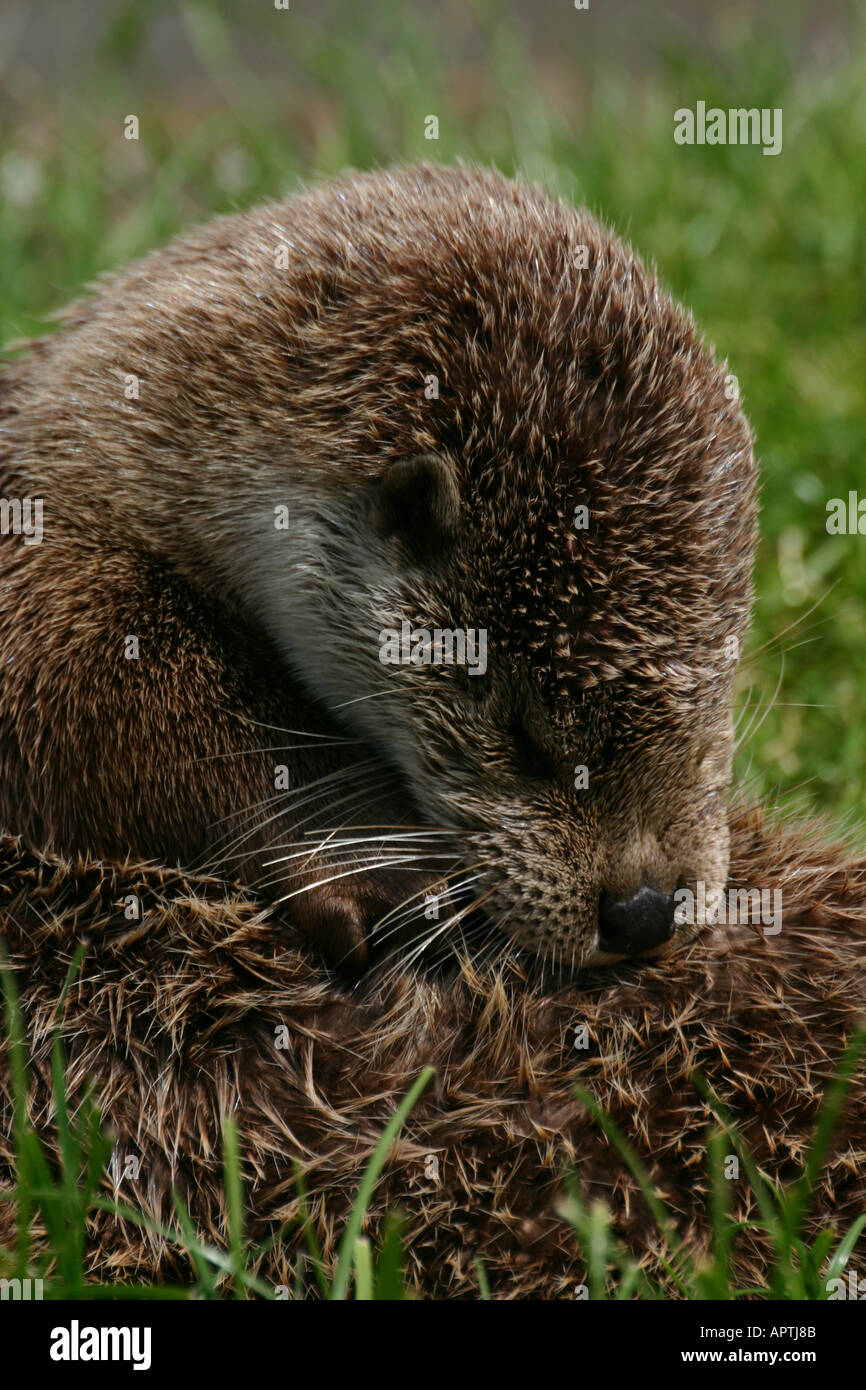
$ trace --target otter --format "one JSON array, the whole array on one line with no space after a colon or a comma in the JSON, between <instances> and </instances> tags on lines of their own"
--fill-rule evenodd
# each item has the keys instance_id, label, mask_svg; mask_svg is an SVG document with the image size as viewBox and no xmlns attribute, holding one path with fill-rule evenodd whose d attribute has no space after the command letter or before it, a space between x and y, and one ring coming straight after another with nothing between
<instances>
[{"instance_id":1,"label":"otter","mask_svg":"<svg viewBox=\"0 0 866 1390\"><path fill-rule=\"evenodd\" d=\"M40 498L44 518L41 544L7 524L0 542L0 824L44 850L213 868L266 894L333 960L360 969L395 940L433 940L482 912L501 934L537 955L573 968L672 952L705 925L674 920L677 889L724 889L730 856L725 794L732 772L732 686L749 616L756 529L755 468L750 430L726 376L692 323L630 249L590 215L491 171L423 165L349 177L213 223L101 281L62 315L62 331L24 347L0 373L0 489L9 506Z\"/></svg>"},{"instance_id":2,"label":"otter","mask_svg":"<svg viewBox=\"0 0 866 1390\"><path fill-rule=\"evenodd\" d=\"M103 1185L149 1219L143 1224L92 1211L83 1266L91 1279L195 1279L193 1265L153 1223L172 1223L177 1190L205 1242L222 1246L228 1226L221 1157L223 1117L237 1117L259 1276L294 1290L305 1243L294 1161L305 1169L306 1209L330 1276L363 1168L410 1080L426 1064L437 1070L384 1170L369 1210L373 1235L396 1205L404 1214L407 1283L426 1296L477 1296L479 1260L495 1297L572 1297L587 1271L560 1205L562 1170L575 1169L589 1197L610 1201L616 1234L662 1284L670 1271L639 1186L573 1089L579 1079L631 1140L693 1255L708 1249L707 1103L691 1081L697 1068L771 1180L789 1181L808 1148L827 1079L866 1004L866 861L848 847L723 798L731 767L730 690L748 616L755 527L754 464L748 424L695 328L630 251L591 217L494 173L425 167L352 177L213 225L107 280L65 314L62 332L25 348L0 374L0 490L22 523L0 539L0 822L0 923L18 985L32 1059L31 1116L48 1153L60 1163L51 1089L51 1019L60 1029L70 1114L94 1086L118 1158ZM785 930L771 937L740 923L711 933L671 918L675 884L782 885ZM864 1206L863 1068L816 1185L806 1241L828 1223L849 1226ZM731 1182L732 1266L740 1286L767 1284L768 1244L752 1222L754 1195L743 1179ZM386 951L402 931L457 939L450 961L431 970ZM475 900L505 941L491 957L463 951L460 936ZM0 1125L0 1181L15 1181L12 1125ZM333 961L372 966L348 989L309 943ZM43 499L44 535L24 534L24 499ZM0 1247L16 1241L14 1203L0 1203ZM436 661L435 632L453 634L450 652L487 660ZM13 1113L8 1061L0 1054L0 1109ZM64 985L83 936L87 950L74 990ZM443 911L413 927L412 913L432 896ZM33 1254L49 1254L43 1231L33 1229Z\"/></svg>"}]
</instances>

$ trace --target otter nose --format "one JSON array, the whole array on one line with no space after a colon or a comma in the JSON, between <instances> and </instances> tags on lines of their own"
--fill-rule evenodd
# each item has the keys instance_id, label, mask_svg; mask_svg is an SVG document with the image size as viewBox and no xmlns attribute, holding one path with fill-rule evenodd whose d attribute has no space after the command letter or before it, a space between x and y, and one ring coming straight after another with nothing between
<instances>
[{"instance_id":1,"label":"otter nose","mask_svg":"<svg viewBox=\"0 0 866 1390\"><path fill-rule=\"evenodd\" d=\"M616 900L603 891L599 906L599 949L606 953L630 956L638 955L664 943L673 935L675 906L674 895L663 895L645 884L629 899Z\"/></svg>"}]
</instances>

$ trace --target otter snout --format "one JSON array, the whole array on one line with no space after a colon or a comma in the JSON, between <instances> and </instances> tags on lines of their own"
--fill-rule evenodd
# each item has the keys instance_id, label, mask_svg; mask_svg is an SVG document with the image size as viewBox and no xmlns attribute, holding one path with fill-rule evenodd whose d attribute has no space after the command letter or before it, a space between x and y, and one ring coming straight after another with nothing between
<instances>
[{"instance_id":1,"label":"otter snout","mask_svg":"<svg viewBox=\"0 0 866 1390\"><path fill-rule=\"evenodd\" d=\"M640 955L668 941L674 933L675 896L660 893L647 885L642 885L630 898L617 900L603 891L599 904L599 950L607 954L625 956Z\"/></svg>"}]
</instances>

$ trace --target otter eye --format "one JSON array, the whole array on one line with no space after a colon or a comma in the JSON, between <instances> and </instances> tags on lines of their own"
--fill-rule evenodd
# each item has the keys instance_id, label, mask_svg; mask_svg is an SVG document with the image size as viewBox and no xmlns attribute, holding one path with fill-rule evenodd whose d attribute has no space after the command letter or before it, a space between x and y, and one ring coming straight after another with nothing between
<instances>
[{"instance_id":1,"label":"otter eye","mask_svg":"<svg viewBox=\"0 0 866 1390\"><path fill-rule=\"evenodd\" d=\"M476 679L474 680L470 679L463 685L462 690L465 696L478 705L487 699L489 692L488 688L483 680Z\"/></svg>"},{"instance_id":2,"label":"otter eye","mask_svg":"<svg viewBox=\"0 0 866 1390\"><path fill-rule=\"evenodd\" d=\"M518 763L521 771L526 777L539 780L551 778L555 772L555 764L549 753L527 729L521 721L515 721L512 727L512 734Z\"/></svg>"},{"instance_id":3,"label":"otter eye","mask_svg":"<svg viewBox=\"0 0 866 1390\"><path fill-rule=\"evenodd\" d=\"M464 667L454 667L452 677L456 690L461 700L468 701L474 704L482 704L490 694L489 672L482 675L471 675Z\"/></svg>"}]
</instances>

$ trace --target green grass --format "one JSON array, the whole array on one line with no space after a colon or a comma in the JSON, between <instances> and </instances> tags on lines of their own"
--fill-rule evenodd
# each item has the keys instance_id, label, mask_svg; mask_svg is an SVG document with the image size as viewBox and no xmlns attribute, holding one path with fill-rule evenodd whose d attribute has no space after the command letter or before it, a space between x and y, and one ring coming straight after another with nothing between
<instances>
[{"instance_id":1,"label":"green grass","mask_svg":"<svg viewBox=\"0 0 866 1390\"><path fill-rule=\"evenodd\" d=\"M663 1298L672 1290L677 1297L694 1300L770 1299L774 1301L820 1301L832 1296L833 1282L841 1277L866 1224L866 1211L857 1217L840 1237L832 1228L823 1228L808 1244L804 1227L818 1179L849 1088L866 1046L866 1031L860 1029L851 1038L826 1095L806 1159L797 1180L778 1187L764 1176L728 1115L699 1075L692 1080L709 1104L716 1122L707 1139L707 1161L711 1187L708 1257L697 1261L684 1249L674 1221L661 1200L641 1160L623 1134L583 1087L577 1093L629 1168L656 1223L659 1241L659 1260L667 1279L653 1280L611 1234L612 1214L602 1203L588 1204L575 1180L568 1183L568 1199L563 1212L569 1217L587 1268L588 1290L592 1298ZM731 1275L732 1245L737 1235L748 1228L764 1236L770 1251L764 1282L751 1286L737 1286ZM725 1170L731 1149L746 1173L759 1218L744 1222L734 1220L729 1211L729 1190Z\"/></svg>"}]
</instances>

